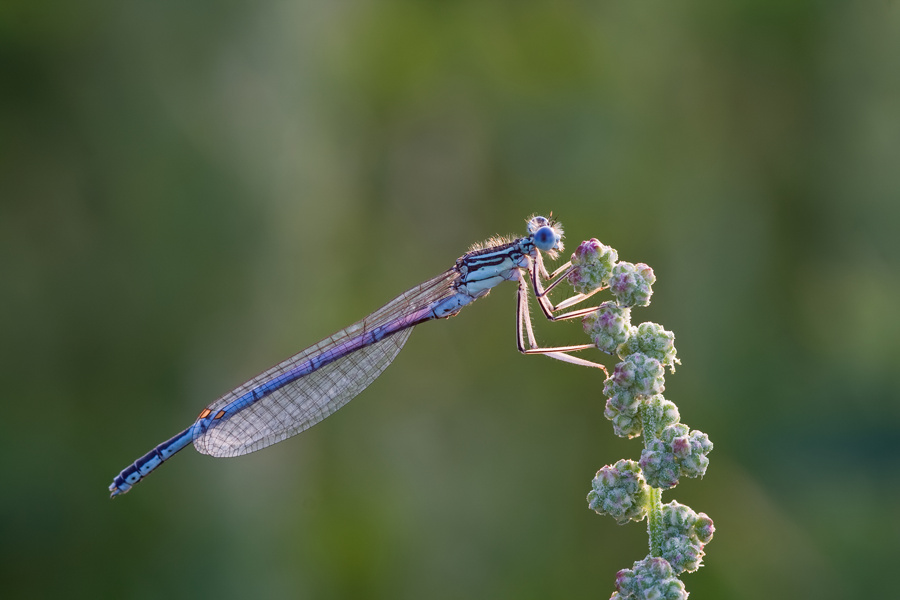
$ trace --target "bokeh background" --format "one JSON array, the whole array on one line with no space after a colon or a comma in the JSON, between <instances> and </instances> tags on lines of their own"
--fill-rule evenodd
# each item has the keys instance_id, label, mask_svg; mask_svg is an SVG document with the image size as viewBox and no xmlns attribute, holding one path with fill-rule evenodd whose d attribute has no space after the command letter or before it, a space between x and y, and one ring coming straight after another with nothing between
<instances>
[{"instance_id":1,"label":"bokeh background","mask_svg":"<svg viewBox=\"0 0 900 600\"><path fill-rule=\"evenodd\" d=\"M607 598L617 572L647 554L644 525L620 526L587 510L585 497L598 467L640 453L641 441L616 439L604 417L600 373L514 351L514 285L505 285L452 320L420 326L392 367L349 407L303 435L250 456L218 461L188 449L126 496L111 503L105 490L119 469L188 424L205 404L270 365L370 312L399 293L447 268L470 244L495 234L520 234L527 215L553 211L567 228L569 247L593 236L619 249L621 259L651 264L658 276L652 305L633 314L675 330L682 365L666 384L685 421L716 443L707 475L663 494L709 514L718 526L702 570L683 578L694 599L890 597L900 539L900 405L894 375L900 356L900 4L892 1L585 2L569 1L113 2L4 2L0 14L0 593L5 598ZM537 331L546 343L580 343L579 325L541 323Z\"/></svg>"}]
</instances>

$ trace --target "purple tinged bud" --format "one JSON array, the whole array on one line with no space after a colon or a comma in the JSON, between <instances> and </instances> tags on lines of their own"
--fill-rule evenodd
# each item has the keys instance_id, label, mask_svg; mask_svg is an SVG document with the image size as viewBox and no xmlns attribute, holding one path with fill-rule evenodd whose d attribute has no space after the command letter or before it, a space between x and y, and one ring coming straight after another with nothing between
<instances>
[{"instance_id":1,"label":"purple tinged bud","mask_svg":"<svg viewBox=\"0 0 900 600\"><path fill-rule=\"evenodd\" d=\"M628 307L649 305L652 294L652 285L656 279L652 269L644 263L634 264L622 261L616 264L613 268L609 280L609 286L619 305Z\"/></svg>"},{"instance_id":2,"label":"purple tinged bud","mask_svg":"<svg viewBox=\"0 0 900 600\"><path fill-rule=\"evenodd\" d=\"M636 353L626 357L623 361L617 364L611 377L606 380L604 387L604 394L608 397L626 390L633 396L649 396L659 394L664 391L664 369L658 360L640 353Z\"/></svg>"},{"instance_id":3,"label":"purple tinged bud","mask_svg":"<svg viewBox=\"0 0 900 600\"><path fill-rule=\"evenodd\" d=\"M636 374L636 364L632 361L623 361L615 367L612 377L612 382L621 387L631 387L634 382Z\"/></svg>"},{"instance_id":4,"label":"purple tinged bud","mask_svg":"<svg viewBox=\"0 0 900 600\"><path fill-rule=\"evenodd\" d=\"M663 558L656 558L648 556L644 560L635 562L632 569L623 569L617 573L616 582L617 592L612 597L621 600L686 600L688 595L682 582L676 578L674 568Z\"/></svg>"},{"instance_id":5,"label":"purple tinged bud","mask_svg":"<svg viewBox=\"0 0 900 600\"><path fill-rule=\"evenodd\" d=\"M626 394L619 394L608 399L606 405L604 416L612 422L615 434L621 437L634 438L641 434L642 430L642 421L640 417L640 409L642 405L642 400Z\"/></svg>"},{"instance_id":6,"label":"purple tinged bud","mask_svg":"<svg viewBox=\"0 0 900 600\"><path fill-rule=\"evenodd\" d=\"M576 291L580 293L589 293L608 284L613 267L618 259L617 250L603 244L596 239L592 238L580 244L571 258L573 268L568 274L567 279Z\"/></svg>"},{"instance_id":7,"label":"purple tinged bud","mask_svg":"<svg viewBox=\"0 0 900 600\"><path fill-rule=\"evenodd\" d=\"M689 507L673 501L662 506L662 519L664 527L662 557L666 559L676 573L696 571L700 567L704 553L704 545L712 539L714 531L712 520L704 513L696 513Z\"/></svg>"},{"instance_id":8,"label":"purple tinged bud","mask_svg":"<svg viewBox=\"0 0 900 600\"><path fill-rule=\"evenodd\" d=\"M606 301L599 305L595 312L588 314L582 321L584 330L599 350L612 354L622 344L626 342L632 335L633 328L630 323L630 308L619 306L616 302Z\"/></svg>"},{"instance_id":9,"label":"purple tinged bud","mask_svg":"<svg viewBox=\"0 0 900 600\"><path fill-rule=\"evenodd\" d=\"M635 353L641 353L656 359L665 366L670 367L671 373L675 371L674 364L680 364L680 360L676 356L676 350L674 346L674 334L670 331L665 330L661 325L650 322L646 322L630 329L629 338L616 349L620 358L624 358L628 355Z\"/></svg>"},{"instance_id":10,"label":"purple tinged bud","mask_svg":"<svg viewBox=\"0 0 900 600\"><path fill-rule=\"evenodd\" d=\"M705 433L695 430L687 436L678 438L678 442L686 447L679 455L680 466L682 475L693 478L702 477L705 473L709 463L708 454L713 448L713 444Z\"/></svg>"},{"instance_id":11,"label":"purple tinged bud","mask_svg":"<svg viewBox=\"0 0 900 600\"><path fill-rule=\"evenodd\" d=\"M634 576L634 571L631 569L621 569L616 576L616 584L617 590L629 589L633 586Z\"/></svg>"},{"instance_id":12,"label":"purple tinged bud","mask_svg":"<svg viewBox=\"0 0 900 600\"><path fill-rule=\"evenodd\" d=\"M657 557L650 560L649 563L649 572L653 577L660 578L668 576L671 572L670 565L667 565L665 561Z\"/></svg>"},{"instance_id":13,"label":"purple tinged bud","mask_svg":"<svg viewBox=\"0 0 900 600\"><path fill-rule=\"evenodd\" d=\"M693 524L694 531L699 541L703 544L709 543L714 535L715 529L713 521L703 512L698 513L698 520Z\"/></svg>"},{"instance_id":14,"label":"purple tinged bud","mask_svg":"<svg viewBox=\"0 0 900 600\"><path fill-rule=\"evenodd\" d=\"M688 506L673 501L663 506L663 520L667 527L679 529L686 529L692 526L698 515Z\"/></svg>"},{"instance_id":15,"label":"purple tinged bud","mask_svg":"<svg viewBox=\"0 0 900 600\"><path fill-rule=\"evenodd\" d=\"M604 245L595 238L591 238L590 240L583 241L576 249L571 259L578 264L582 264L590 261L600 255Z\"/></svg>"},{"instance_id":16,"label":"purple tinged bud","mask_svg":"<svg viewBox=\"0 0 900 600\"><path fill-rule=\"evenodd\" d=\"M640 463L646 480L652 487L666 489L676 486L681 476L694 478L703 476L709 463L707 454L713 449L713 445L705 434L697 430L691 431L683 423L674 423L663 428L658 439L649 444L642 452Z\"/></svg>"},{"instance_id":17,"label":"purple tinged bud","mask_svg":"<svg viewBox=\"0 0 900 600\"><path fill-rule=\"evenodd\" d=\"M678 423L680 420L680 414L676 405L672 402L662 397L658 398L661 409L662 415L660 426L664 427Z\"/></svg>"},{"instance_id":18,"label":"purple tinged bud","mask_svg":"<svg viewBox=\"0 0 900 600\"><path fill-rule=\"evenodd\" d=\"M679 573L686 571L691 572L696 571L701 565L702 558L704 554L701 544L692 544L685 541L685 538L670 538L665 541L663 545L662 552L663 557L670 561L674 570Z\"/></svg>"},{"instance_id":19,"label":"purple tinged bud","mask_svg":"<svg viewBox=\"0 0 900 600\"><path fill-rule=\"evenodd\" d=\"M641 521L646 515L649 489L642 476L638 464L634 461L622 459L613 465L606 465L597 472L592 482L592 488L587 497L590 508L599 514L607 514L613 517L620 525L632 521Z\"/></svg>"},{"instance_id":20,"label":"purple tinged bud","mask_svg":"<svg viewBox=\"0 0 900 600\"><path fill-rule=\"evenodd\" d=\"M690 444L687 437L678 437L673 440L672 447L673 452L677 458L682 459L689 455L690 451Z\"/></svg>"},{"instance_id":21,"label":"purple tinged bud","mask_svg":"<svg viewBox=\"0 0 900 600\"><path fill-rule=\"evenodd\" d=\"M667 448L665 443L660 440L654 440L641 452L640 466L649 485L656 488L665 489L673 487L678 484L680 471L675 456Z\"/></svg>"}]
</instances>

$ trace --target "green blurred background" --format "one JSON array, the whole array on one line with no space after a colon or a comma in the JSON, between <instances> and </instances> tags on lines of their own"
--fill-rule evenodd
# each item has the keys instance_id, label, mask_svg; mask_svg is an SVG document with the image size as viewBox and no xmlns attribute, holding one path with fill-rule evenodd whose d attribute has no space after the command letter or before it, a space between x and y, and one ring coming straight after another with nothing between
<instances>
[{"instance_id":1,"label":"green blurred background","mask_svg":"<svg viewBox=\"0 0 900 600\"><path fill-rule=\"evenodd\" d=\"M585 497L598 467L640 453L641 441L617 439L604 417L600 373L514 351L514 285L503 286L456 318L419 327L393 366L350 406L300 437L246 457L217 461L188 449L126 497L110 502L105 489L119 469L188 424L205 404L268 366L370 312L400 292L446 269L471 244L499 232L521 234L527 215L552 211L566 227L569 249L591 236L617 248L623 260L650 263L658 277L652 306L633 315L673 329L683 365L667 379L667 396L680 405L683 422L708 433L716 445L707 475L663 494L710 514L718 527L702 570L683 578L693 598L812 598L891 597L900 535L900 401L891 375L900 359L900 5L896 2L412 2L110 2L5 2L0 9L0 363L0 594L5 598L607 598L616 572L647 554L644 525L620 526L587 510ZM548 343L582 343L579 325L539 323L539 338Z\"/></svg>"}]
</instances>

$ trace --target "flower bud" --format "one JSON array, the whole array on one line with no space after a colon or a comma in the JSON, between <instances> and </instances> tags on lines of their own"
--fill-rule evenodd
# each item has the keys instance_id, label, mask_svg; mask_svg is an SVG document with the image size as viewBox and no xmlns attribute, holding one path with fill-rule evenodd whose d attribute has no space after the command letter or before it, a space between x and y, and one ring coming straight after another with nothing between
<instances>
[{"instance_id":1,"label":"flower bud","mask_svg":"<svg viewBox=\"0 0 900 600\"><path fill-rule=\"evenodd\" d=\"M602 351L611 354L622 344L633 336L633 328L630 323L630 307L620 307L615 301L606 301L599 305L596 310L583 318L582 322L585 333L589 336L594 344ZM620 359L625 357L620 354Z\"/></svg>"},{"instance_id":2,"label":"flower bud","mask_svg":"<svg viewBox=\"0 0 900 600\"><path fill-rule=\"evenodd\" d=\"M689 432L689 428L681 423L674 423L663 428L658 439L652 441L642 452L640 463L646 480L650 486L665 489L674 487L682 476L694 478L703 476L709 463L707 455L713 448L713 444L705 433L695 430Z\"/></svg>"},{"instance_id":3,"label":"flower bud","mask_svg":"<svg viewBox=\"0 0 900 600\"><path fill-rule=\"evenodd\" d=\"M617 263L613 268L609 281L609 286L619 305L627 307L649 305L652 294L652 285L656 279L652 269L647 265L642 263L634 264L625 261Z\"/></svg>"},{"instance_id":4,"label":"flower bud","mask_svg":"<svg viewBox=\"0 0 900 600\"><path fill-rule=\"evenodd\" d=\"M665 330L661 325L650 322L645 322L629 330L630 336L617 349L618 357L623 358L634 353L642 353L658 360L662 365L667 366L674 372L674 365L680 363L676 356L676 350L674 346L674 334L670 331Z\"/></svg>"},{"instance_id":5,"label":"flower bud","mask_svg":"<svg viewBox=\"0 0 900 600\"><path fill-rule=\"evenodd\" d=\"M621 362L616 365L613 375L604 382L604 394L608 397L624 392L628 393L635 397L656 395L664 391L664 369L658 360L641 353L635 353L628 356Z\"/></svg>"},{"instance_id":6,"label":"flower bud","mask_svg":"<svg viewBox=\"0 0 900 600\"><path fill-rule=\"evenodd\" d=\"M677 407L673 402L661 397L659 399L662 417L660 424L660 426L664 427L678 423L680 420L680 414Z\"/></svg>"},{"instance_id":7,"label":"flower bud","mask_svg":"<svg viewBox=\"0 0 900 600\"><path fill-rule=\"evenodd\" d=\"M678 484L680 471L674 455L660 439L651 441L641 454L640 465L646 479L651 486L662 489L668 489Z\"/></svg>"},{"instance_id":8,"label":"flower bud","mask_svg":"<svg viewBox=\"0 0 900 600\"><path fill-rule=\"evenodd\" d=\"M621 600L686 600L688 595L682 582L675 577L675 572L665 559L648 556L641 561L635 562L632 569L623 569L617 573L616 582L617 593L611 597Z\"/></svg>"},{"instance_id":9,"label":"flower bud","mask_svg":"<svg viewBox=\"0 0 900 600\"><path fill-rule=\"evenodd\" d=\"M640 415L640 410L643 402L642 397L635 397L627 393L622 393L610 397L607 401L604 416L612 422L615 434L621 437L634 438L642 433L642 421Z\"/></svg>"},{"instance_id":10,"label":"flower bud","mask_svg":"<svg viewBox=\"0 0 900 600\"><path fill-rule=\"evenodd\" d=\"M698 520L693 524L694 531L698 539L701 543L706 544L710 542L713 536L715 529L713 522L706 514L701 512L702 513L698 513Z\"/></svg>"},{"instance_id":11,"label":"flower bud","mask_svg":"<svg viewBox=\"0 0 900 600\"><path fill-rule=\"evenodd\" d=\"M611 271L619 257L616 250L603 244L596 239L592 238L580 244L571 258L573 268L566 277L575 290L580 293L589 293L608 284Z\"/></svg>"},{"instance_id":12,"label":"flower bud","mask_svg":"<svg viewBox=\"0 0 900 600\"><path fill-rule=\"evenodd\" d=\"M713 538L714 528L712 520L704 513L696 513L689 507L673 501L662 506L662 520L664 527L662 557L666 559L676 573L696 571L700 567L704 552L704 546Z\"/></svg>"},{"instance_id":13,"label":"flower bud","mask_svg":"<svg viewBox=\"0 0 900 600\"><path fill-rule=\"evenodd\" d=\"M613 465L606 465L598 471L592 482L592 488L587 497L590 508L599 514L607 514L613 517L620 525L630 521L639 521L646 517L649 488L642 477L639 466L635 461L622 459Z\"/></svg>"}]
</instances>

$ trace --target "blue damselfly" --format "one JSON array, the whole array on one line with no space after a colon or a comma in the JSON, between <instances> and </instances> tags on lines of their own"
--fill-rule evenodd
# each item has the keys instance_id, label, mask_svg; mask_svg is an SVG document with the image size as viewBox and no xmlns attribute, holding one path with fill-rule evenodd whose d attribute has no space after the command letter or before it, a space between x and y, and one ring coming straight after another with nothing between
<instances>
[{"instance_id":1,"label":"blue damselfly","mask_svg":"<svg viewBox=\"0 0 900 600\"><path fill-rule=\"evenodd\" d=\"M546 294L568 275L569 262L549 275L543 263L542 252L554 260L563 249L561 224L536 215L527 221L527 235L517 239L494 239L465 253L448 271L405 292L370 315L263 372L207 406L190 427L151 450L117 475L110 486L111 498L129 491L135 484L191 442L202 453L218 457L231 457L246 454L286 439L314 425L343 406L375 380L396 357L416 324L456 315L464 306L488 294L493 287L504 281L518 281L516 346L523 354L541 354L567 362L606 370L602 365L569 354L595 346L591 344L542 348L536 342L529 313L529 295L533 293L544 315L551 320L571 319L589 314L594 307L559 313L594 294L577 294L554 306Z\"/></svg>"}]
</instances>

